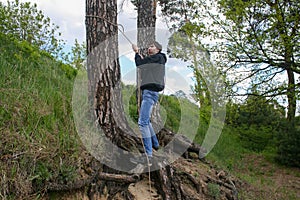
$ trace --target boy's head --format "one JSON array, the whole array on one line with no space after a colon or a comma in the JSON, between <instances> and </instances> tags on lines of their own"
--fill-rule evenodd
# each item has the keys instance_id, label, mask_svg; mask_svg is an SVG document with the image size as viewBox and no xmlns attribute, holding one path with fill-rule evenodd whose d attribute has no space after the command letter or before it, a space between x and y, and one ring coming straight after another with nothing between
<instances>
[{"instance_id":1,"label":"boy's head","mask_svg":"<svg viewBox=\"0 0 300 200\"><path fill-rule=\"evenodd\" d=\"M162 45L160 44L156 41L153 42L149 44L151 45L148 47L148 53L149 55L153 55L159 53L162 49Z\"/></svg>"}]
</instances>

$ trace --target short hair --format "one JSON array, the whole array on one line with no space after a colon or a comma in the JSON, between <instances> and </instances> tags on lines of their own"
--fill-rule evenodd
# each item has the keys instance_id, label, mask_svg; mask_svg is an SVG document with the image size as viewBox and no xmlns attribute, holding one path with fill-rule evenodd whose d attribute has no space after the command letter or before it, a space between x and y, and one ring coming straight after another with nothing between
<instances>
[{"instance_id":1,"label":"short hair","mask_svg":"<svg viewBox=\"0 0 300 200\"><path fill-rule=\"evenodd\" d=\"M159 42L155 41L153 43L156 48L159 49L160 52L162 50L162 46Z\"/></svg>"}]
</instances>

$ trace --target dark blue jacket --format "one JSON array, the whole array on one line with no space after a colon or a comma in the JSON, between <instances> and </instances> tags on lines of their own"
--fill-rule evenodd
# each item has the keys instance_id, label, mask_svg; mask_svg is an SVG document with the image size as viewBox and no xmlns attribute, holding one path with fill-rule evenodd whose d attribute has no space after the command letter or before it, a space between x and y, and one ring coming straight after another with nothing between
<instances>
[{"instance_id":1,"label":"dark blue jacket","mask_svg":"<svg viewBox=\"0 0 300 200\"><path fill-rule=\"evenodd\" d=\"M146 57L142 59L140 55L138 54L135 55L135 60L136 66L140 69L141 77L141 85L140 87L142 90L147 89L153 91L161 91L164 89L165 83L165 64L167 60L167 58L165 54L160 52L159 53Z\"/></svg>"}]
</instances>

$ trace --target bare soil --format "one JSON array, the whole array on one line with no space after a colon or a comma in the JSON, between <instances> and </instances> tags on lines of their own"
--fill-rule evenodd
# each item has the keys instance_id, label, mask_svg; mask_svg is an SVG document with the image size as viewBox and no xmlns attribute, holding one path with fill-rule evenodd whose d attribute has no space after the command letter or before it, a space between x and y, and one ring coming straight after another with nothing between
<instances>
[{"instance_id":1,"label":"bare soil","mask_svg":"<svg viewBox=\"0 0 300 200\"><path fill-rule=\"evenodd\" d=\"M289 168L277 165L268 161L261 155L246 155L241 161L243 167L235 167L234 171L240 178L244 180L244 185L241 189L240 193L241 199L274 200L296 200L300 199L300 168Z\"/></svg>"},{"instance_id":2,"label":"bare soil","mask_svg":"<svg viewBox=\"0 0 300 200\"><path fill-rule=\"evenodd\" d=\"M234 170L235 176L210 164L198 160L179 158L173 165L184 173L190 174L197 179L202 184L198 191L189 183L184 185L184 190L188 192L195 199L217 199L221 200L226 199L225 195L220 194L216 194L216 191L212 191L208 186L207 180L211 178L215 180L230 179L236 187L238 191L238 198L248 200L296 200L300 199L300 169L296 168L285 168L267 161L263 156L255 155L248 155L243 158L240 163L235 166ZM137 200L158 200L162 199L152 182L149 178L148 174L144 174L142 180L136 183L130 185L128 189ZM79 190L52 195L51 199L72 200L87 200L91 199L86 196L86 190ZM92 198L99 200L103 200L107 199L107 196L103 195L101 196L95 196ZM119 197L115 197L114 200L122 200L123 198ZM46 199L50 199L49 195ZM150 182L151 188L149 185Z\"/></svg>"}]
</instances>

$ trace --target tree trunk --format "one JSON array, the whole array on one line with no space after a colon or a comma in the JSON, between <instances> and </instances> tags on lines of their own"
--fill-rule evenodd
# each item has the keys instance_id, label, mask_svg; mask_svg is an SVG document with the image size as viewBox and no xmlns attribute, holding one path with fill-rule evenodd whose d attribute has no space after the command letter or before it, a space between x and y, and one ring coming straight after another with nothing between
<instances>
[{"instance_id":1,"label":"tree trunk","mask_svg":"<svg viewBox=\"0 0 300 200\"><path fill-rule=\"evenodd\" d=\"M128 146L120 145L127 150L132 148L136 148L138 140L132 135L135 135L129 126L125 117L122 103L120 67L118 57L118 39L117 35L118 31L117 22L117 2L113 1L87 0L86 15L87 15L86 24L87 52L88 56L87 63L87 68L89 84L89 103L90 103L93 115L93 119L97 120L101 128L110 140L118 145L122 142L120 138L126 142L132 142Z\"/></svg>"},{"instance_id":2,"label":"tree trunk","mask_svg":"<svg viewBox=\"0 0 300 200\"><path fill-rule=\"evenodd\" d=\"M112 166L118 166L118 159L109 160L112 156L122 158L127 151L142 151L142 146L141 141L129 126L125 117L122 103L120 67L118 57L118 39L117 35L118 31L117 22L117 1L86 0L86 26L87 58L87 68L89 84L88 86L89 102L92 115L92 120L97 122L98 126L99 132L103 132L107 140L113 143L116 147L116 149L111 145L105 144L104 149L98 149L103 151L103 159L108 160ZM116 188L124 188L128 187L129 183L119 183L109 180L105 180L99 185L107 187L112 196L117 192ZM99 172L117 174L121 172L104 165L99 168ZM124 150L124 152L117 150L117 147Z\"/></svg>"},{"instance_id":3,"label":"tree trunk","mask_svg":"<svg viewBox=\"0 0 300 200\"><path fill-rule=\"evenodd\" d=\"M141 1L136 5L138 10L138 15L137 22L138 32L137 39L138 45L141 49L141 53L143 56L147 56L147 49L151 42L155 41L155 37L156 17L156 0L149 0L147 1ZM152 117L151 115L151 120L153 127L156 132L159 132L163 126L162 120L159 111L160 113L160 106L158 102L153 108ZM141 101L141 91L139 90L140 84L140 73L138 67L137 69L137 90L138 108L140 107ZM139 113L139 108L138 111Z\"/></svg>"},{"instance_id":4,"label":"tree trunk","mask_svg":"<svg viewBox=\"0 0 300 200\"><path fill-rule=\"evenodd\" d=\"M138 33L137 38L138 46L139 46L141 50L143 55L147 55L147 48L149 45L149 43L155 40L155 33L156 13L156 0L148 0L146 1L141 1L138 5L138 14L137 23Z\"/></svg>"},{"instance_id":5,"label":"tree trunk","mask_svg":"<svg viewBox=\"0 0 300 200\"><path fill-rule=\"evenodd\" d=\"M287 68L288 82L287 94L288 102L288 109L287 118L290 123L291 121L291 124L294 124L294 120L296 111L296 95L295 90L296 92L295 85L295 79L293 71L289 68L288 70Z\"/></svg>"}]
</instances>

